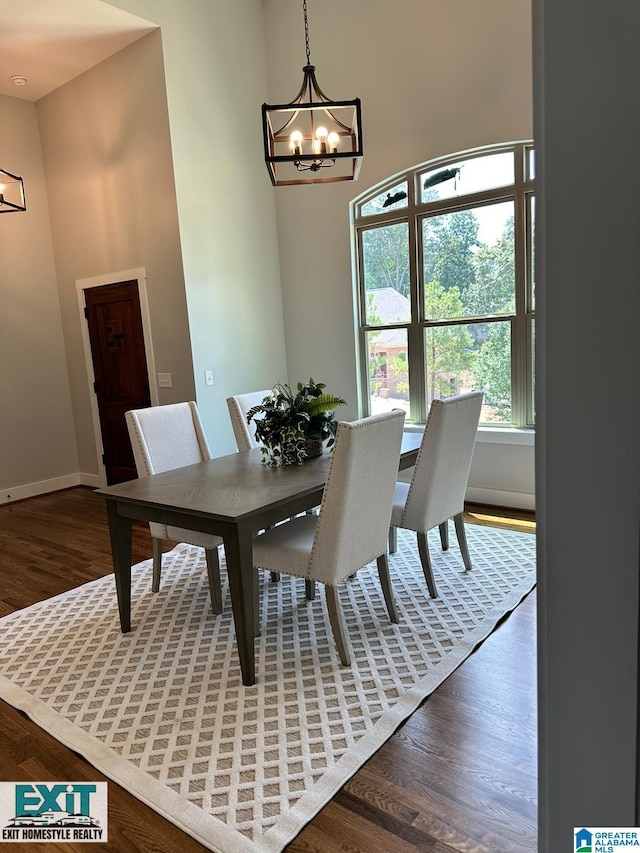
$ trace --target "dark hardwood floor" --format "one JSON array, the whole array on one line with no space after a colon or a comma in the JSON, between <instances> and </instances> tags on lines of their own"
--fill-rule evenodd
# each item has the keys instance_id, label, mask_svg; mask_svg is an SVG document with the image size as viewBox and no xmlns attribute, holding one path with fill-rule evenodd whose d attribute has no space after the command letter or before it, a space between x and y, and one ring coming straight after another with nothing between
<instances>
[{"instance_id":1,"label":"dark hardwood floor","mask_svg":"<svg viewBox=\"0 0 640 853\"><path fill-rule=\"evenodd\" d=\"M288 853L531 853L536 850L536 723L535 590L400 728L286 849ZM0 507L0 616L112 572L105 502L87 488L79 487ZM107 781L78 754L61 745L16 709L0 701L0 781ZM195 853L206 849L114 783L109 784L109 841L99 849L121 853ZM468 522L499 525L535 533L532 513L498 512L473 505L467 515ZM138 562L151 556L151 542L147 526L134 524L133 561ZM12 844L13 851L57 850L83 852L84 844Z\"/></svg>"}]
</instances>

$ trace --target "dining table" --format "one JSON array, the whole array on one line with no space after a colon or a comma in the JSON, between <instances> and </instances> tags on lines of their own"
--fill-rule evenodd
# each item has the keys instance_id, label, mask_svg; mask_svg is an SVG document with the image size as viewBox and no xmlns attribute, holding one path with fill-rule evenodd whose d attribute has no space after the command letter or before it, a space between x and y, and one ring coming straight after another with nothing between
<instances>
[{"instance_id":1,"label":"dining table","mask_svg":"<svg viewBox=\"0 0 640 853\"><path fill-rule=\"evenodd\" d=\"M250 686L256 683L254 643L256 632L255 618L256 576L252 558L252 540L259 531L318 506L321 502L331 459L329 450L298 465L275 467L265 464L259 447L98 489L97 493L105 497L121 630L124 634L131 630L131 527L134 520L158 523L222 536L243 685ZM415 464L422 433L404 430L399 469L406 469Z\"/></svg>"}]
</instances>

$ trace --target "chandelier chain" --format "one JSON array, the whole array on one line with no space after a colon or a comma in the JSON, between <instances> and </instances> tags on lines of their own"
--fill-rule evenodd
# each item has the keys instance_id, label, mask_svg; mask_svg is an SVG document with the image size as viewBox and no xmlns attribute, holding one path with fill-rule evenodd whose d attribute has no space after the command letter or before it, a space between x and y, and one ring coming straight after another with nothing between
<instances>
[{"instance_id":1,"label":"chandelier chain","mask_svg":"<svg viewBox=\"0 0 640 853\"><path fill-rule=\"evenodd\" d=\"M305 37L306 57L307 65L311 65L310 56L310 51L309 32L308 28L307 5L307 0L303 0L304 25L305 27Z\"/></svg>"}]
</instances>

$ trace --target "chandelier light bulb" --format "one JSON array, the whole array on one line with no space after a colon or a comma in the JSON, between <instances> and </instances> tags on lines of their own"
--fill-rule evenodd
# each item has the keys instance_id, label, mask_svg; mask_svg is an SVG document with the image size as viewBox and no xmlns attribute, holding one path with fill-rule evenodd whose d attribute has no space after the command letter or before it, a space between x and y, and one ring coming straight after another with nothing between
<instances>
[{"instance_id":1,"label":"chandelier light bulb","mask_svg":"<svg viewBox=\"0 0 640 853\"><path fill-rule=\"evenodd\" d=\"M290 137L290 146L292 150L296 156L300 156L302 147L303 135L301 132L296 130L297 131L293 131Z\"/></svg>"},{"instance_id":2,"label":"chandelier light bulb","mask_svg":"<svg viewBox=\"0 0 640 853\"><path fill-rule=\"evenodd\" d=\"M337 153L339 141L339 136L337 132L332 132L328 134L327 141L328 146L331 153Z\"/></svg>"},{"instance_id":3,"label":"chandelier light bulb","mask_svg":"<svg viewBox=\"0 0 640 853\"><path fill-rule=\"evenodd\" d=\"M325 155L327 152L327 138L328 132L325 127L322 126L317 128L315 137L313 141L313 145L314 153L318 155Z\"/></svg>"}]
</instances>

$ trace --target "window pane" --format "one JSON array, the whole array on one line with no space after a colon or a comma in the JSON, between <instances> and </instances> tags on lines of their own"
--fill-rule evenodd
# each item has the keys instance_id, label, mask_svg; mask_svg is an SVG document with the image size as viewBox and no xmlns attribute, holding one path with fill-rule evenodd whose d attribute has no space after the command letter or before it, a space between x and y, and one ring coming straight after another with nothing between
<instances>
[{"instance_id":1,"label":"window pane","mask_svg":"<svg viewBox=\"0 0 640 853\"><path fill-rule=\"evenodd\" d=\"M513 184L515 179L514 156L509 152L468 159L422 173L419 178L423 203L454 197Z\"/></svg>"},{"instance_id":2,"label":"window pane","mask_svg":"<svg viewBox=\"0 0 640 853\"><path fill-rule=\"evenodd\" d=\"M423 268L425 291L425 316L429 320L515 312L514 202L502 202L462 211L424 218L422 232Z\"/></svg>"},{"instance_id":3,"label":"window pane","mask_svg":"<svg viewBox=\"0 0 640 853\"><path fill-rule=\"evenodd\" d=\"M407 206L407 182L406 180L391 188L365 203L362 207L360 212L361 216L367 216L382 212L382 211L399 209Z\"/></svg>"},{"instance_id":4,"label":"window pane","mask_svg":"<svg viewBox=\"0 0 640 853\"><path fill-rule=\"evenodd\" d=\"M411 317L411 309L409 295L409 259L408 226L407 222L403 222L367 230L362 233L366 323L370 325L385 325L409 321Z\"/></svg>"},{"instance_id":5,"label":"window pane","mask_svg":"<svg viewBox=\"0 0 640 853\"><path fill-rule=\"evenodd\" d=\"M535 357L536 353L535 342L535 320L533 317L531 320L531 367L532 371L531 382L531 401L532 423L535 423Z\"/></svg>"},{"instance_id":6,"label":"window pane","mask_svg":"<svg viewBox=\"0 0 640 853\"><path fill-rule=\"evenodd\" d=\"M529 258L530 262L531 297L532 299L532 308L535 308L535 197L530 197L529 222L529 226L530 232L529 236L530 254Z\"/></svg>"},{"instance_id":7,"label":"window pane","mask_svg":"<svg viewBox=\"0 0 640 853\"><path fill-rule=\"evenodd\" d=\"M535 178L535 150L531 148L528 152L527 165L527 179L531 180Z\"/></svg>"},{"instance_id":8,"label":"window pane","mask_svg":"<svg viewBox=\"0 0 640 853\"><path fill-rule=\"evenodd\" d=\"M403 329L393 329L367 332L367 347L369 363L369 380L370 410L371 414L401 408L409 413L409 396L407 332Z\"/></svg>"},{"instance_id":9,"label":"window pane","mask_svg":"<svg viewBox=\"0 0 640 853\"><path fill-rule=\"evenodd\" d=\"M511 322L497 322L425 328L425 336L428 406L435 399L441 399L470 390L482 390L485 396L481 416L481 422L511 423Z\"/></svg>"}]
</instances>

